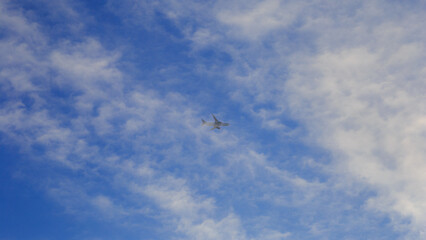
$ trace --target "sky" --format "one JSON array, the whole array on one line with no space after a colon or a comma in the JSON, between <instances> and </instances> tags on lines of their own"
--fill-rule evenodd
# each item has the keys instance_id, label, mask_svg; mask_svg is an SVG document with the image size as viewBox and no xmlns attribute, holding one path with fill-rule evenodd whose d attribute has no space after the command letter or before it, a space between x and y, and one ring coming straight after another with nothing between
<instances>
[{"instance_id":1,"label":"sky","mask_svg":"<svg viewBox=\"0 0 426 240\"><path fill-rule=\"evenodd\" d=\"M214 1L178 0L72 0L0 0L0 240L36 239L133 240L211 240L400 239L424 239L426 235L426 76L426 5L424 1L355 0L351 1L323 0L302 1L290 0L220 0ZM201 124L201 119L212 121L211 113L231 126L213 131Z\"/></svg>"}]
</instances>

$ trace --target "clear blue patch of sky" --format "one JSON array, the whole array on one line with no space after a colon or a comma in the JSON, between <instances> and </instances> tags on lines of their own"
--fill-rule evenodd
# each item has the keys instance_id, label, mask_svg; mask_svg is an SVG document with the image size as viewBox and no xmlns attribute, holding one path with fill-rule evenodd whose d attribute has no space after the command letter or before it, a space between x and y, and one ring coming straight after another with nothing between
<instances>
[{"instance_id":1,"label":"clear blue patch of sky","mask_svg":"<svg viewBox=\"0 0 426 240\"><path fill-rule=\"evenodd\" d=\"M0 183L0 238L5 239L49 239L62 238L70 233L72 226L76 224L72 219L61 214L62 209L49 199L32 184L26 181L19 176L22 170L21 165L31 164L21 155L16 147L12 147L2 144L0 151Z\"/></svg>"}]
</instances>

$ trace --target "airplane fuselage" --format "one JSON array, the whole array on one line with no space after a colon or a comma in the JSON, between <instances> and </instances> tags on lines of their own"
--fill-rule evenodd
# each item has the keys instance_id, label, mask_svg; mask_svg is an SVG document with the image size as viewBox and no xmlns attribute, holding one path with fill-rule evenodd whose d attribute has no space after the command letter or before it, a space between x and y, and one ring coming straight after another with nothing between
<instances>
[{"instance_id":1,"label":"airplane fuselage","mask_svg":"<svg viewBox=\"0 0 426 240\"><path fill-rule=\"evenodd\" d=\"M210 130L219 129L221 128L219 127L225 126L229 126L229 123L225 123L218 121L214 115L212 113L212 115L215 120L215 122L207 122L202 119L202 121L203 125L210 126L214 127Z\"/></svg>"}]
</instances>

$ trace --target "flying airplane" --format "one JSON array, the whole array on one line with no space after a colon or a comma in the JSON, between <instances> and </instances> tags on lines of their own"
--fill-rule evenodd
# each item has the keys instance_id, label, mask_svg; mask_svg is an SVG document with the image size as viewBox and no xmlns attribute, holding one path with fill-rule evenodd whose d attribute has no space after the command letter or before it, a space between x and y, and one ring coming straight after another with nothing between
<instances>
[{"instance_id":1,"label":"flying airplane","mask_svg":"<svg viewBox=\"0 0 426 240\"><path fill-rule=\"evenodd\" d=\"M213 119L214 117L215 122L206 122L206 121L202 119L202 125L210 126L214 127L210 130L213 130L217 128L218 129L220 129L220 127L225 126L229 126L229 123L225 123L218 121L214 115L212 113Z\"/></svg>"}]
</instances>

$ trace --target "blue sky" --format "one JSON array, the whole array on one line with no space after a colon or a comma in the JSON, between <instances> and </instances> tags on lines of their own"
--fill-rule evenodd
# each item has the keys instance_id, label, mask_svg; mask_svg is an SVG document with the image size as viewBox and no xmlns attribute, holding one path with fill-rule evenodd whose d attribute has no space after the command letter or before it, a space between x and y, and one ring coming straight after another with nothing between
<instances>
[{"instance_id":1,"label":"blue sky","mask_svg":"<svg viewBox=\"0 0 426 240\"><path fill-rule=\"evenodd\" d=\"M426 73L425 4L420 1L287 1L274 0L256 1L169 1L107 0L85 1L0 1L0 239L195 239L260 240L307 239L423 239L426 235L426 147ZM211 120L211 113L231 125L218 131L201 126L201 119Z\"/></svg>"}]
</instances>

